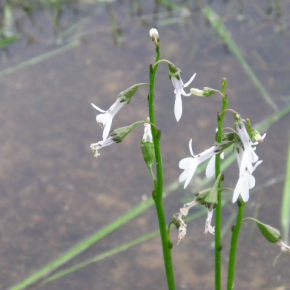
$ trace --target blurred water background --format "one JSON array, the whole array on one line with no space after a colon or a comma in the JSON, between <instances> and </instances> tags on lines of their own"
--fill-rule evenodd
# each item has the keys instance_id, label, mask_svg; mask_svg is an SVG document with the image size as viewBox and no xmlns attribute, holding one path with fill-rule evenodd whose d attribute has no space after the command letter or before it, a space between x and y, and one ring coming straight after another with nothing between
<instances>
[{"instance_id":1,"label":"blurred water background","mask_svg":"<svg viewBox=\"0 0 290 290\"><path fill-rule=\"evenodd\" d=\"M101 140L102 131L95 121L95 113L90 103L107 110L116 99L119 92L136 83L148 82L148 68L155 58L154 46L148 34L150 27L158 28L161 41L161 56L175 63L182 70L185 83L196 72L193 87L201 88L207 86L219 89L221 79L226 76L228 83L227 91L229 106L256 124L275 113L274 109L267 103L239 61L205 17L202 9L206 3L219 15L248 63L275 104L281 109L289 104L290 36L289 25L290 5L288 0L272 1L177 1L173 3L165 1L2 1L1 12L0 117L1 121L0 196L0 289L6 289L22 280L96 231L114 220L152 194L152 180L144 163L139 144L143 133L142 126L138 127L121 143L101 150L99 158L95 159L88 145ZM218 95L202 99L195 97L183 98L184 114L177 124L173 113L174 95L166 64L160 64L156 81L156 105L157 125L162 131L162 150L165 186L177 180L181 172L177 165L180 159L189 156L188 142L192 137L194 153L201 152L213 143L216 125L216 113L221 109L221 101ZM30 289L96 289L166 289L166 284L159 235L140 244L46 284L34 286ZM262 221L281 229L280 213L288 146L290 116L286 115L268 129L265 142L258 146L257 153L264 162L255 172L257 186L262 186L273 178L277 180L273 185L253 193L246 207L245 216L257 216ZM243 223L238 247L235 289L269 289L283 290L290 289L289 255L283 254L272 266L280 248L267 242L250 221ZM188 235L172 252L176 281L176 289L198 289L209 290L214 288L214 266L213 235L203 235L205 215L188 223ZM156 210L152 207L100 241L68 264L73 265L157 229ZM147 117L147 87L141 87L131 101L114 119L112 128L124 126ZM204 174L200 174L185 191L180 188L165 199L165 213L168 222L184 203L193 197ZM225 280L230 238L230 228L236 205L230 204L224 208L222 223L225 227L223 272ZM235 163L225 173L225 185L234 187L238 176L238 169ZM177 243L177 232L173 228L171 235L173 242ZM226 118L226 124L233 123L230 113Z\"/></svg>"}]
</instances>

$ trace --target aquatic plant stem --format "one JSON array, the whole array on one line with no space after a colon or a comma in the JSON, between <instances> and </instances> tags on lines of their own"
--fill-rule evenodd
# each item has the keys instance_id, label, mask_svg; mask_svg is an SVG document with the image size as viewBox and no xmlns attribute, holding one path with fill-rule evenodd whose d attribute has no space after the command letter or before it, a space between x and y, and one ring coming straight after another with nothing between
<instances>
[{"instance_id":1,"label":"aquatic plant stem","mask_svg":"<svg viewBox=\"0 0 290 290\"><path fill-rule=\"evenodd\" d=\"M167 234L165 216L163 206L163 173L161 153L160 144L161 135L161 131L155 129L157 128L151 125L151 129L153 138L156 166L156 185L153 192L153 198L155 203L159 225L160 232L162 243L164 262L168 286L168 290L174 290L175 288L174 276L173 271L171 255L171 249L172 247L168 238ZM159 65L154 66L150 65L149 72L150 82L150 86L148 98L150 122L155 125L154 96L155 80L155 76L158 66ZM156 47L156 58L155 63L159 60L160 56L160 49L158 44Z\"/></svg>"},{"instance_id":2,"label":"aquatic plant stem","mask_svg":"<svg viewBox=\"0 0 290 290\"><path fill-rule=\"evenodd\" d=\"M240 229L242 223L244 210L245 206L245 202L244 201L239 199L237 203L238 203L239 208L238 213L236 224L232 228L232 235L230 251L228 269L228 273L227 290L231 290L234 289L234 283L235 265L236 251L238 242L238 238Z\"/></svg>"},{"instance_id":3,"label":"aquatic plant stem","mask_svg":"<svg viewBox=\"0 0 290 290\"><path fill-rule=\"evenodd\" d=\"M221 199L222 191L218 191L218 203L215 210L215 290L221 290L221 252L222 248L221 241ZM222 138L223 122L225 111L227 107L228 101L227 103L227 98L225 95L226 83L226 79L223 79L221 83L222 83L222 113L217 115L218 125L218 131L216 137L216 142L221 142ZM220 165L220 156L218 153L216 156L215 172L216 177L217 179L221 172ZM222 179L220 179L218 186L220 190L222 187Z\"/></svg>"}]
</instances>

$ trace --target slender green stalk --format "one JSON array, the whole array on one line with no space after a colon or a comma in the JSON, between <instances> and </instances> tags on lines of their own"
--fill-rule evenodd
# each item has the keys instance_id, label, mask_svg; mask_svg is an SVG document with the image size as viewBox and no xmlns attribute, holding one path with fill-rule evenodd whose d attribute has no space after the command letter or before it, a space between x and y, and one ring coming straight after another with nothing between
<instances>
[{"instance_id":1,"label":"slender green stalk","mask_svg":"<svg viewBox=\"0 0 290 290\"><path fill-rule=\"evenodd\" d=\"M229 259L228 272L227 290L231 290L234 289L234 283L235 265L236 251L238 242L238 238L240 229L242 222L245 205L244 201L239 199L238 202L239 209L236 223L237 224L232 227L232 235L230 251Z\"/></svg>"},{"instance_id":2,"label":"slender green stalk","mask_svg":"<svg viewBox=\"0 0 290 290\"><path fill-rule=\"evenodd\" d=\"M169 290L174 290L175 288L174 276L173 271L171 255L171 246L167 236L165 216L163 206L163 173L161 153L160 142L161 135L161 131L156 129L155 127L151 125L152 134L154 146L156 165L156 186L153 192L153 198L155 202L156 209L158 218L163 251L164 262L167 279L168 287ZM154 99L155 77L158 65L154 66L150 65L149 73L150 81L150 87L148 99L149 107L149 112L150 122L155 125ZM155 64L160 58L160 50L159 45L156 45L156 57Z\"/></svg>"},{"instance_id":3,"label":"slender green stalk","mask_svg":"<svg viewBox=\"0 0 290 290\"><path fill-rule=\"evenodd\" d=\"M289 240L290 214L290 165L290 140L289 138L288 157L286 172L285 182L283 195L281 209L281 224L283 228L283 237L287 245Z\"/></svg>"},{"instance_id":4,"label":"slender green stalk","mask_svg":"<svg viewBox=\"0 0 290 290\"><path fill-rule=\"evenodd\" d=\"M216 207L215 214L215 290L221 290L221 252L222 248L221 241L221 202L222 192L218 190L218 203ZM218 115L218 130L216 138L216 142L221 142L222 136L224 113L226 109L228 104L227 99L225 95L226 81L224 78L222 81L222 113ZM216 179L221 172L220 156L218 153L216 156L216 163L215 167L216 173ZM218 188L222 188L222 180L220 179L219 183Z\"/></svg>"}]
</instances>

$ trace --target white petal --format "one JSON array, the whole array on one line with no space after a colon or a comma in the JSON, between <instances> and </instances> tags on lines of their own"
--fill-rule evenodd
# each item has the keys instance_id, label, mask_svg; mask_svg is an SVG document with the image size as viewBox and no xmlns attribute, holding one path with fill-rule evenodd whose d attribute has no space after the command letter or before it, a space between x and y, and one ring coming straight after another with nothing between
<instances>
[{"instance_id":1,"label":"white petal","mask_svg":"<svg viewBox=\"0 0 290 290\"><path fill-rule=\"evenodd\" d=\"M103 136L103 140L104 142L107 138L109 134L112 122L112 119L110 118L108 118L106 122L105 126L103 130L103 134L102 138Z\"/></svg>"},{"instance_id":2,"label":"white petal","mask_svg":"<svg viewBox=\"0 0 290 290\"><path fill-rule=\"evenodd\" d=\"M252 163L253 163L257 162L259 158L253 149L252 151L251 149L251 155Z\"/></svg>"},{"instance_id":3,"label":"white petal","mask_svg":"<svg viewBox=\"0 0 290 290\"><path fill-rule=\"evenodd\" d=\"M221 159L224 159L224 153L223 151L220 155Z\"/></svg>"},{"instance_id":4,"label":"white petal","mask_svg":"<svg viewBox=\"0 0 290 290\"><path fill-rule=\"evenodd\" d=\"M234 190L234 192L232 202L235 203L237 201L239 194L241 190L240 179L239 179Z\"/></svg>"},{"instance_id":5,"label":"white petal","mask_svg":"<svg viewBox=\"0 0 290 290\"><path fill-rule=\"evenodd\" d=\"M174 109L174 111L177 122L179 121L182 115L182 101L181 96L180 94L176 94Z\"/></svg>"},{"instance_id":6,"label":"white petal","mask_svg":"<svg viewBox=\"0 0 290 290\"><path fill-rule=\"evenodd\" d=\"M106 113L102 114L100 114L96 116L96 121L99 123L103 123L101 124L105 125L107 117L108 117L108 114Z\"/></svg>"},{"instance_id":7,"label":"white petal","mask_svg":"<svg viewBox=\"0 0 290 290\"><path fill-rule=\"evenodd\" d=\"M180 94L179 93L183 88L183 86L181 78L180 79L179 81L176 77L172 76L171 79L173 85L175 89L174 93L176 94Z\"/></svg>"},{"instance_id":8,"label":"white petal","mask_svg":"<svg viewBox=\"0 0 290 290\"><path fill-rule=\"evenodd\" d=\"M184 189L187 187L191 180L194 174L195 170L191 172L189 173L191 174L189 174L187 179L184 185Z\"/></svg>"},{"instance_id":9,"label":"white petal","mask_svg":"<svg viewBox=\"0 0 290 290\"><path fill-rule=\"evenodd\" d=\"M186 84L184 84L184 87L187 87L194 79L196 75L196 73L194 73L194 74Z\"/></svg>"},{"instance_id":10,"label":"white petal","mask_svg":"<svg viewBox=\"0 0 290 290\"><path fill-rule=\"evenodd\" d=\"M95 110L96 109L98 111L103 112L101 113L107 112L103 110L98 107L92 103L91 104Z\"/></svg>"},{"instance_id":11,"label":"white petal","mask_svg":"<svg viewBox=\"0 0 290 290\"><path fill-rule=\"evenodd\" d=\"M213 155L210 160L207 166L206 171L206 177L208 178L212 177L215 173L215 160L216 156L214 155Z\"/></svg>"},{"instance_id":12,"label":"white petal","mask_svg":"<svg viewBox=\"0 0 290 290\"><path fill-rule=\"evenodd\" d=\"M258 166L264 161L262 160L259 161L254 165L253 170L254 172Z\"/></svg>"},{"instance_id":13,"label":"white petal","mask_svg":"<svg viewBox=\"0 0 290 290\"><path fill-rule=\"evenodd\" d=\"M249 174L249 176L247 178L249 189L253 189L251 188L255 187L255 177L254 176Z\"/></svg>"},{"instance_id":14,"label":"white petal","mask_svg":"<svg viewBox=\"0 0 290 290\"><path fill-rule=\"evenodd\" d=\"M194 156L194 154L192 148L192 138L189 142L189 150L192 156Z\"/></svg>"},{"instance_id":15,"label":"white petal","mask_svg":"<svg viewBox=\"0 0 290 290\"><path fill-rule=\"evenodd\" d=\"M188 175L191 174L192 169L189 167L188 168L187 167L179 177L179 182L182 182L187 179Z\"/></svg>"},{"instance_id":16,"label":"white petal","mask_svg":"<svg viewBox=\"0 0 290 290\"><path fill-rule=\"evenodd\" d=\"M181 169L185 169L190 166L190 165L192 162L194 158L190 157L182 159L179 163L179 168Z\"/></svg>"},{"instance_id":17,"label":"white petal","mask_svg":"<svg viewBox=\"0 0 290 290\"><path fill-rule=\"evenodd\" d=\"M247 182L243 181L245 182L242 182L241 191L241 196L244 202L247 202L249 199L249 188Z\"/></svg>"}]
</instances>

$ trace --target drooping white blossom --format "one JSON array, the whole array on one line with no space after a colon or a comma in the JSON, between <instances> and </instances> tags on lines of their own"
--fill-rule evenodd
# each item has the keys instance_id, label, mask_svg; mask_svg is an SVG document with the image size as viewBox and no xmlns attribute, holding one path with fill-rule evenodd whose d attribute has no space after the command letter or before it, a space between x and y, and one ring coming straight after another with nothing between
<instances>
[{"instance_id":1,"label":"drooping white blossom","mask_svg":"<svg viewBox=\"0 0 290 290\"><path fill-rule=\"evenodd\" d=\"M194 155L193 153L192 146L192 138L189 142L189 148L190 152L193 157L190 157L182 159L179 163L179 168L184 170L184 171L180 176L178 181L182 182L185 180L184 188L186 188L191 180L198 166L198 165L202 163L216 154L219 153L219 147L215 145L204 151L198 155ZM212 166L212 164L209 165Z\"/></svg>"},{"instance_id":2,"label":"drooping white blossom","mask_svg":"<svg viewBox=\"0 0 290 290\"><path fill-rule=\"evenodd\" d=\"M255 165L251 167L251 172L247 167L239 177L238 181L234 190L233 199L233 203L237 201L237 200L240 194L244 202L246 202L249 200L249 190L253 188L255 185L255 179L253 175L252 174L257 167L258 166L264 161L260 160ZM235 151L239 167L241 166L244 156L245 152L240 146L239 148L239 152ZM240 171L241 173L241 168Z\"/></svg>"},{"instance_id":3,"label":"drooping white blossom","mask_svg":"<svg viewBox=\"0 0 290 290\"><path fill-rule=\"evenodd\" d=\"M246 129L244 122L240 122L241 129L238 124L238 126L236 126L236 130L244 148L244 151L242 156L241 163L239 167L240 171L240 176L244 175L243 174L246 170L247 169L250 174L253 172L253 163L257 162L259 158L255 152L253 146L252 148L253 143L250 138Z\"/></svg>"},{"instance_id":4,"label":"drooping white blossom","mask_svg":"<svg viewBox=\"0 0 290 290\"><path fill-rule=\"evenodd\" d=\"M121 98L118 97L114 104L106 111L103 110L98 107L92 103L90 104L94 107L93 108L102 113L96 116L96 120L103 128L103 133L102 137L104 142L107 138L109 134L113 118L117 113L127 102L121 102Z\"/></svg>"},{"instance_id":5,"label":"drooping white blossom","mask_svg":"<svg viewBox=\"0 0 290 290\"><path fill-rule=\"evenodd\" d=\"M196 75L196 73L195 73L186 84L184 84L179 73L179 79L174 76L171 76L171 80L174 87L175 98L174 111L177 122L179 121L182 115L182 102L181 95L186 96L188 96L187 97L191 95L191 93L186 93L183 88L186 87L192 82Z\"/></svg>"}]
</instances>

